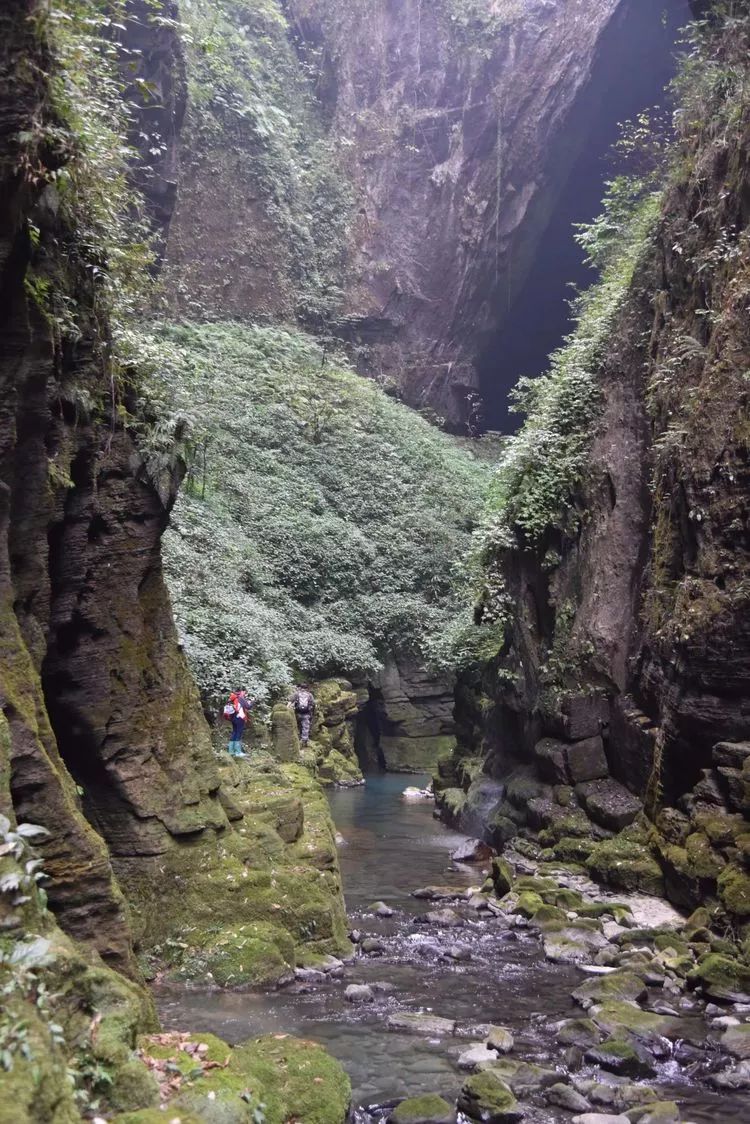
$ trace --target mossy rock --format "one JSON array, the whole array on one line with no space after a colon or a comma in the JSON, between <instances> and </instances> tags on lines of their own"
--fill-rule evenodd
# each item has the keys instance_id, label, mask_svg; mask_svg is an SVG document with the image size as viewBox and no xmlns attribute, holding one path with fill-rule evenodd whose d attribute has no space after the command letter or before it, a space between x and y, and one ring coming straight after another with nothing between
<instances>
[{"instance_id":1,"label":"mossy rock","mask_svg":"<svg viewBox=\"0 0 750 1124\"><path fill-rule=\"evenodd\" d=\"M289 763L299 761L300 743L296 715L286 704L280 703L273 707L271 717L271 733L275 756L282 762Z\"/></svg>"},{"instance_id":2,"label":"mossy rock","mask_svg":"<svg viewBox=\"0 0 750 1124\"><path fill-rule=\"evenodd\" d=\"M362 774L356 759L346 757L337 749L332 749L318 764L317 774L322 784L334 784L344 787L348 787L361 784L363 779Z\"/></svg>"},{"instance_id":3,"label":"mossy rock","mask_svg":"<svg viewBox=\"0 0 750 1124\"><path fill-rule=\"evenodd\" d=\"M611 1038L596 1046L590 1048L586 1053L586 1059L594 1062L603 1068L622 1076L639 1077L653 1076L655 1072L654 1067L648 1059L631 1043L623 1039Z\"/></svg>"},{"instance_id":4,"label":"mossy rock","mask_svg":"<svg viewBox=\"0 0 750 1124\"><path fill-rule=\"evenodd\" d=\"M493 1124L512 1124L523 1119L525 1113L519 1108L515 1097L508 1085L492 1070L485 1070L473 1075L464 1082L459 1096L458 1107L472 1119Z\"/></svg>"},{"instance_id":5,"label":"mossy rock","mask_svg":"<svg viewBox=\"0 0 750 1124\"><path fill-rule=\"evenodd\" d=\"M455 1124L456 1118L456 1111L453 1105L449 1103L443 1098L435 1094L425 1094L420 1096L409 1098L398 1105L388 1117L388 1124Z\"/></svg>"},{"instance_id":6,"label":"mossy rock","mask_svg":"<svg viewBox=\"0 0 750 1124\"><path fill-rule=\"evenodd\" d=\"M26 1040L30 1053L29 1059L25 1059L19 1052L14 1052L13 1067L8 1071L0 1070L0 1124L35 1124L39 1121L58 1121L62 1124L71 1124L80 1120L67 1074L66 1059L53 1043L48 1026L33 1005L17 994L4 999L3 1014L10 1024L19 1023L26 1027Z\"/></svg>"},{"instance_id":7,"label":"mossy rock","mask_svg":"<svg viewBox=\"0 0 750 1124\"><path fill-rule=\"evenodd\" d=\"M603 1037L602 1032L591 1019L586 1018L566 1019L558 1028L556 1036L557 1042L565 1046L575 1046L586 1048L600 1043Z\"/></svg>"},{"instance_id":8,"label":"mossy rock","mask_svg":"<svg viewBox=\"0 0 750 1124\"><path fill-rule=\"evenodd\" d=\"M713 846L733 846L737 838L747 831L747 820L740 814L725 813L718 810L696 812L693 816L693 820L697 828L706 835Z\"/></svg>"},{"instance_id":9,"label":"mossy rock","mask_svg":"<svg viewBox=\"0 0 750 1124\"><path fill-rule=\"evenodd\" d=\"M512 913L519 914L529 919L533 917L535 913L542 908L544 904L539 894L529 890L527 890L518 894L516 903L511 910Z\"/></svg>"},{"instance_id":10,"label":"mossy rock","mask_svg":"<svg viewBox=\"0 0 750 1124\"><path fill-rule=\"evenodd\" d=\"M590 837L563 836L556 843L553 849L554 856L564 862L569 862L585 864L597 845L595 840Z\"/></svg>"},{"instance_id":11,"label":"mossy rock","mask_svg":"<svg viewBox=\"0 0 750 1124\"><path fill-rule=\"evenodd\" d=\"M448 822L454 826L458 823L461 813L465 807L467 798L465 792L460 788L447 788L440 793L438 802L440 810L444 813Z\"/></svg>"},{"instance_id":12,"label":"mossy rock","mask_svg":"<svg viewBox=\"0 0 750 1124\"><path fill-rule=\"evenodd\" d=\"M718 877L725 865L725 858L713 848L707 835L702 832L694 832L687 836L685 843L689 871L696 877L703 879L714 879Z\"/></svg>"},{"instance_id":13,"label":"mossy rock","mask_svg":"<svg viewBox=\"0 0 750 1124\"><path fill-rule=\"evenodd\" d=\"M595 846L586 862L586 868L593 877L617 889L642 892L662 897L664 893L664 880L661 868L643 839L643 833L628 828L611 839L605 840Z\"/></svg>"},{"instance_id":14,"label":"mossy rock","mask_svg":"<svg viewBox=\"0 0 750 1124\"><path fill-rule=\"evenodd\" d=\"M576 1002L585 1007L611 1000L637 1001L646 997L647 990L642 979L633 972L625 970L618 970L608 974L587 979L574 990L572 995Z\"/></svg>"},{"instance_id":15,"label":"mossy rock","mask_svg":"<svg viewBox=\"0 0 750 1124\"><path fill-rule=\"evenodd\" d=\"M541 892L540 895L545 904L554 906L562 910L571 911L579 911L584 904L584 900L581 894L577 892L566 888L557 887L553 890L546 890Z\"/></svg>"},{"instance_id":16,"label":"mossy rock","mask_svg":"<svg viewBox=\"0 0 750 1124\"><path fill-rule=\"evenodd\" d=\"M501 857L496 857L492 859L491 872L491 877L495 892L498 897L502 897L510 891L513 885L515 875L513 869L509 863Z\"/></svg>"},{"instance_id":17,"label":"mossy rock","mask_svg":"<svg viewBox=\"0 0 750 1124\"><path fill-rule=\"evenodd\" d=\"M192 1035L192 1042L208 1045L202 1059L216 1064L200 1073L197 1057L183 1048L187 1036L169 1036L179 1041L163 1042L165 1035L140 1038L140 1049L152 1058L168 1060L172 1069L191 1081L185 1083L167 1107L172 1115L160 1118L173 1120L175 1109L188 1120L199 1120L204 1124L254 1124L254 1109L263 1104L266 1124L284 1124L293 1118L311 1124L343 1124L347 1117L351 1094L350 1083L340 1064L315 1043L280 1035L261 1038L233 1048L211 1034ZM151 1118L136 1116L132 1124L151 1124Z\"/></svg>"},{"instance_id":18,"label":"mossy rock","mask_svg":"<svg viewBox=\"0 0 750 1124\"><path fill-rule=\"evenodd\" d=\"M735 1002L750 1002L750 967L739 960L717 953L712 952L700 958L697 965L688 975L689 982L701 988L711 998Z\"/></svg>"},{"instance_id":19,"label":"mossy rock","mask_svg":"<svg viewBox=\"0 0 750 1124\"><path fill-rule=\"evenodd\" d=\"M561 909L551 905L544 904L532 915L531 922L532 926L543 931L547 929L559 928L568 924L568 920L567 913Z\"/></svg>"},{"instance_id":20,"label":"mossy rock","mask_svg":"<svg viewBox=\"0 0 750 1124\"><path fill-rule=\"evenodd\" d=\"M633 1002L614 999L608 999L602 1003L591 1008L590 1014L591 1020L610 1037L620 1039L631 1036L645 1041L654 1036L666 1037L673 1040L680 1036L683 1029L680 1019L643 1010Z\"/></svg>"},{"instance_id":21,"label":"mossy rock","mask_svg":"<svg viewBox=\"0 0 750 1124\"><path fill-rule=\"evenodd\" d=\"M174 1120L179 1120L179 1124L205 1124L205 1118L181 1109L177 1117L174 1110L168 1106L163 1109L159 1108L148 1108L131 1112L121 1113L111 1118L111 1124L172 1124Z\"/></svg>"},{"instance_id":22,"label":"mossy rock","mask_svg":"<svg viewBox=\"0 0 750 1124\"><path fill-rule=\"evenodd\" d=\"M254 922L198 937L199 951L196 956L183 958L178 974L183 979L199 979L207 976L220 987L233 987L268 984L277 981L295 967L295 942L286 930L266 922Z\"/></svg>"},{"instance_id":23,"label":"mossy rock","mask_svg":"<svg viewBox=\"0 0 750 1124\"><path fill-rule=\"evenodd\" d=\"M727 912L739 918L744 919L750 917L750 873L732 862L719 874L717 882L719 897Z\"/></svg>"}]
</instances>

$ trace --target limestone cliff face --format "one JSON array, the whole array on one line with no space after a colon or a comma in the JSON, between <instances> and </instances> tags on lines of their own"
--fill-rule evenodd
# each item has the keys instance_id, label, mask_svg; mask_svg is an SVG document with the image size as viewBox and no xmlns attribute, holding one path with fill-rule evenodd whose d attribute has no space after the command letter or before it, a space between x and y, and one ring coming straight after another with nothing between
<instances>
[{"instance_id":1,"label":"limestone cliff face","mask_svg":"<svg viewBox=\"0 0 750 1124\"><path fill-rule=\"evenodd\" d=\"M29 135L58 126L45 78L55 64L43 24L29 19L29 4L20 0L6 7L1 19L2 73L8 76L0 106L3 143L0 161L0 339L0 702L10 730L10 790L15 817L49 829L41 849L51 906L65 932L95 948L112 966L135 976L134 938L147 947L182 924L192 901L208 904L213 930L263 915L260 889L271 860L293 862L276 828L257 821L224 791L196 690L177 639L161 567L160 542L181 475L176 456L154 475L135 441L135 394L111 359L108 313L97 292L96 270L71 209L63 207L51 173L65 167L74 146L29 148ZM316 838L315 856L296 858L315 885L316 937L323 951L335 951L346 938L331 825L318 809L311 781L308 833ZM277 933L285 948L304 942L304 903L291 934ZM270 925L260 946L273 944ZM165 70L167 55L161 51L157 68Z\"/></svg>"},{"instance_id":2,"label":"limestone cliff face","mask_svg":"<svg viewBox=\"0 0 750 1124\"><path fill-rule=\"evenodd\" d=\"M592 446L588 479L570 502L582 519L574 538L549 534L539 551L508 555L501 562L514 606L505 652L482 681L493 708L483 716L471 706L472 692L463 694L464 745L484 739L486 771L501 780L490 810L500 842L529 823L570 858L590 856L591 869L608 877L664 886L675 901L689 908L708 896L741 920L750 916L750 880L744 867L750 805L750 638L748 606L748 392L745 374L750 340L745 312L748 288L748 119L743 110L717 139L710 124L692 134L682 149L682 171L668 191L653 246L638 274L600 369L603 409ZM598 858L592 841L634 822L630 847ZM445 762L442 788L467 791L477 775ZM455 815L466 807L466 793L455 791L447 799ZM718 40L718 58L729 57L732 44ZM642 801L652 821L637 826ZM704 111L722 120L716 103Z\"/></svg>"},{"instance_id":3,"label":"limestone cliff face","mask_svg":"<svg viewBox=\"0 0 750 1124\"><path fill-rule=\"evenodd\" d=\"M291 0L282 7L288 23L286 43L279 38L280 16L243 16L247 46L225 37L222 48L238 74L245 68L253 79L246 87L219 73L220 88L207 93L202 59L192 59L192 99L183 146L183 185L167 256L172 265L171 300L180 311L209 317L310 315L353 344L362 370L395 386L413 406L427 406L455 423L466 414L465 394L477 382L473 361L519 290L565 177L585 138L589 117L582 106L603 35L614 32L628 0L502 0L469 6L448 0L338 3L334 0ZM295 256L303 248L309 271L318 244L340 245L335 260L317 262L331 299L309 302L310 279L301 275ZM281 160L271 188L258 171ZM347 233L332 229L332 210L347 218ZM322 152L328 179L310 175ZM277 43L259 57L253 42ZM289 56L289 38L298 52L297 70Z\"/></svg>"}]
</instances>

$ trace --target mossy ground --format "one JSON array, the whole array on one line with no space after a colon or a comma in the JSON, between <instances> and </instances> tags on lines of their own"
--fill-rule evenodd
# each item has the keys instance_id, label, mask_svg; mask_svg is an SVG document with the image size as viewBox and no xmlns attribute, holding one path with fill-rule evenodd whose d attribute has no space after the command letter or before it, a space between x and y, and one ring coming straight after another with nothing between
<instances>
[{"instance_id":1,"label":"mossy ground","mask_svg":"<svg viewBox=\"0 0 750 1124\"><path fill-rule=\"evenodd\" d=\"M340 954L350 949L332 820L325 796L309 770L298 764L283 764L255 751L249 760L228 763L220 769L225 790L243 816L228 830L197 846L182 844L153 862L124 863L121 875L131 897L135 927L154 971L165 969L170 976L220 986L244 986L270 983L286 975L307 952Z\"/></svg>"}]
</instances>

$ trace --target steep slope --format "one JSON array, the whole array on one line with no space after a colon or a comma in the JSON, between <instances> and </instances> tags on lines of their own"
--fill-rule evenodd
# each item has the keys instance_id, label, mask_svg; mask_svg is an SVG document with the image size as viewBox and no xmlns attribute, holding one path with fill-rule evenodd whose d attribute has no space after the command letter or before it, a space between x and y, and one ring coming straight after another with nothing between
<instances>
[{"instance_id":1,"label":"steep slope","mask_svg":"<svg viewBox=\"0 0 750 1124\"><path fill-rule=\"evenodd\" d=\"M486 736L486 771L502 780L519 760L534 763L495 787L492 812L498 839L515 834L529 818L561 855L589 858L589 869L617 883L663 888L681 905L692 907L709 897L739 922L750 916L750 880L745 867L749 807L747 798L749 645L747 626L747 323L747 149L750 120L738 91L747 79L747 11L720 7L714 18L700 26L682 76L677 139L670 155L669 181L653 234L622 219L622 197L610 199L608 214L591 235L605 266L602 284L585 301L578 333L541 383L526 388L526 427L511 445L500 474L495 512L488 527L484 557L488 575L480 612L497 637L498 656L482 681L495 706L488 723L466 711L467 746ZM608 291L616 296L598 339L591 335L592 314L607 307ZM556 784L591 817L556 802ZM596 845L594 839L636 821L622 837ZM467 805L461 792L446 798L455 813ZM456 772L445 763L443 785L455 783ZM640 796L651 820L639 819L640 801ZM621 270L629 259L632 282Z\"/></svg>"}]
</instances>

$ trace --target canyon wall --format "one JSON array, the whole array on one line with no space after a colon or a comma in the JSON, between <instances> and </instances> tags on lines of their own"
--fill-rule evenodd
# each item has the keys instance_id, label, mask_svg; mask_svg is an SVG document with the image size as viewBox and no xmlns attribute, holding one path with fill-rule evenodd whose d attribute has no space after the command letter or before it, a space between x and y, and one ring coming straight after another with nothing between
<instances>
[{"instance_id":1,"label":"canyon wall","mask_svg":"<svg viewBox=\"0 0 750 1124\"><path fill-rule=\"evenodd\" d=\"M514 546L493 553L511 607L502 651L481 678L462 687L462 752L442 763L440 784L448 813L460 819L477 812L499 844L531 827L557 857L586 861L590 870L619 886L664 890L684 908L711 901L740 923L750 918L750 876L747 871L750 762L750 633L748 629L748 454L747 324L748 244L748 113L718 79L733 66L742 74L747 18L743 15L710 33L699 71L687 71L679 137L660 214L599 362L600 404L585 471L558 522L532 548L520 534Z\"/></svg>"},{"instance_id":2,"label":"canyon wall","mask_svg":"<svg viewBox=\"0 0 750 1124\"><path fill-rule=\"evenodd\" d=\"M586 90L603 38L628 16L629 0L562 0L466 4L453 0L338 3L334 0L294 0L250 15L239 6L235 23L207 22L201 3L192 15L195 44L187 53L192 96L182 148L182 187L168 247L170 303L177 313L195 318L297 317L348 341L361 369L404 397L461 427L467 413L466 394L476 385L475 358L513 303L573 161L585 140L593 107L586 108Z\"/></svg>"},{"instance_id":3,"label":"canyon wall","mask_svg":"<svg viewBox=\"0 0 750 1124\"><path fill-rule=\"evenodd\" d=\"M79 164L96 140L78 138L67 107L50 96L50 76L63 58L75 60L92 24L69 25L83 39L59 43L40 9L29 19L26 4L17 3L2 16L3 72L9 76L2 111L0 273L3 351L0 369L0 498L2 619L0 701L9 728L9 786L14 816L48 829L39 847L48 883L49 903L64 930L115 968L141 979L133 950L159 948L191 919L196 933L186 954L201 955L204 972L223 957L221 935L250 925L256 954L243 967L250 979L287 973L315 921L311 951L333 952L346 946L345 920L332 828L322 796L309 775L267 760L261 769L271 811L262 811L239 764L221 774L196 690L176 635L161 565L160 542L182 473L176 447L154 462L148 434L154 420L141 410L137 371L114 359L106 241L96 244L96 166ZM179 85L179 55L170 54L170 38L142 60L148 82L167 93ZM149 179L151 222L168 218L169 172L158 162ZM172 111L160 156L168 164L179 122L180 99L166 97ZM285 925L262 924L279 895L289 907ZM293 831L284 825L291 811L271 798L278 788L293 788ZM279 865L279 881L271 892L270 864ZM144 37L139 25L129 47Z\"/></svg>"}]
</instances>

